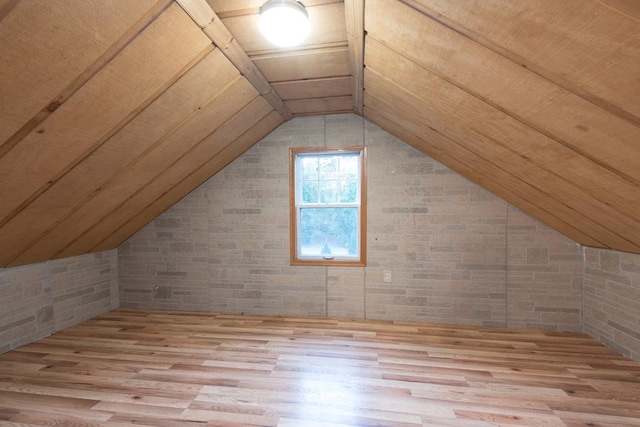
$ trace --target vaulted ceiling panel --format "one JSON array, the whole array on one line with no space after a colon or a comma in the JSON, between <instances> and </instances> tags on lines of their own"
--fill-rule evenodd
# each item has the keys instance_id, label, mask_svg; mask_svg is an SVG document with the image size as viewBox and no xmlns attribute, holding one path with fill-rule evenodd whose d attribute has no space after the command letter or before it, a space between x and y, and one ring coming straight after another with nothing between
<instances>
[{"instance_id":1,"label":"vaulted ceiling panel","mask_svg":"<svg viewBox=\"0 0 640 427\"><path fill-rule=\"evenodd\" d=\"M29 205L82 162L88 156L143 110L206 53L213 48L210 42L193 23L178 5L173 4L159 16L81 88L0 159L0 192L3 196L3 202L0 206L0 233L5 234L0 240L0 265L5 265L23 250L42 230L29 229L27 225L37 219L24 221L15 217L27 209L26 216L30 216ZM57 199L58 205L65 202Z\"/></svg>"},{"instance_id":2,"label":"vaulted ceiling panel","mask_svg":"<svg viewBox=\"0 0 640 427\"><path fill-rule=\"evenodd\" d=\"M312 50L301 53L297 53L287 52L283 53L257 56L252 59L267 79L271 82L297 81L333 77L341 77L349 75L348 50L345 46L344 47L331 48Z\"/></svg>"},{"instance_id":3,"label":"vaulted ceiling panel","mask_svg":"<svg viewBox=\"0 0 640 427\"><path fill-rule=\"evenodd\" d=\"M161 92L211 45L191 22L177 5L173 5L67 101L0 159L0 192L3 196L3 202L0 206L0 224L4 223L35 197L81 160L89 152L95 148L143 109L157 94Z\"/></svg>"},{"instance_id":4,"label":"vaulted ceiling panel","mask_svg":"<svg viewBox=\"0 0 640 427\"><path fill-rule=\"evenodd\" d=\"M346 96L330 97L325 97L317 99L307 99L284 101L293 114L315 114L328 111L334 112L350 112L353 108L353 99L351 95Z\"/></svg>"},{"instance_id":5,"label":"vaulted ceiling panel","mask_svg":"<svg viewBox=\"0 0 640 427\"><path fill-rule=\"evenodd\" d=\"M11 0L0 4L0 266L17 265L115 247L286 120L298 115L357 112L578 242L589 245L640 253L640 7L637 2L610 0L505 2L497 0L344 0L304 0L314 29L302 46L284 49L271 46L257 31L258 12L263 0L145 0L132 2Z\"/></svg>"},{"instance_id":6,"label":"vaulted ceiling panel","mask_svg":"<svg viewBox=\"0 0 640 427\"><path fill-rule=\"evenodd\" d=\"M600 182L616 182L617 177L607 170L583 157L574 158L574 164L567 164L566 159L572 157L567 148L509 115L437 76L426 71L414 63L372 40L368 44L366 61L368 69L378 75L364 74L372 80L371 90L404 91L403 97L413 97L427 125L468 147L487 159L487 167L498 167L508 170L512 176L528 182L533 186L546 192L547 197L585 213L599 224L616 224L620 234L602 232L597 239L605 244L627 245L628 249L640 249L640 235L634 235L635 230L640 229L640 223L605 203L614 201L609 192L603 192L600 198L594 197L599 192L593 186ZM419 73L420 79L412 78ZM378 77L384 75L384 82ZM403 82L398 85L390 82ZM506 134L509 139L502 140Z\"/></svg>"},{"instance_id":7,"label":"vaulted ceiling panel","mask_svg":"<svg viewBox=\"0 0 640 427\"><path fill-rule=\"evenodd\" d=\"M506 2L499 0L475 0L464 2L453 2L446 0L406 1L429 15L461 31L472 38L481 38L487 46L528 67L553 82L573 92L606 110L611 111L636 124L640 124L640 104L638 100L638 71L640 67L640 41L638 34L639 7L636 2L635 16L628 16L629 8L620 6L621 2L608 0L579 2L544 0L532 2ZM621 88L633 88L636 90L621 90Z\"/></svg>"},{"instance_id":8,"label":"vaulted ceiling panel","mask_svg":"<svg viewBox=\"0 0 640 427\"><path fill-rule=\"evenodd\" d=\"M195 114L184 122L151 150L132 167L118 176L100 193L100 197L93 198L85 207L92 213L91 225L85 231L56 256L64 257L74 253L83 253L88 252L137 213L139 209L152 202L158 195L147 188L164 173L165 169L170 168L211 133L258 95L255 89L243 78L238 76Z\"/></svg>"},{"instance_id":9,"label":"vaulted ceiling panel","mask_svg":"<svg viewBox=\"0 0 640 427\"><path fill-rule=\"evenodd\" d=\"M6 227L0 228L0 241L12 242L13 252L19 252L20 248L15 242L21 242L26 247L14 262L20 264L34 260L50 258L88 229L104 214L103 209L109 206L110 201L116 204L129 198L131 189L127 191L116 185L119 175L141 177L140 163L173 133L211 101L233 81L239 77L238 72L218 49L214 49L179 79L138 115L48 189L17 215ZM125 183L136 188L136 179L125 179ZM145 170L153 172L153 164Z\"/></svg>"},{"instance_id":10,"label":"vaulted ceiling panel","mask_svg":"<svg viewBox=\"0 0 640 427\"><path fill-rule=\"evenodd\" d=\"M603 247L601 243L582 232L579 228L588 229L598 225L594 223L586 221L570 208L561 204L542 206L537 205L536 201L546 196L527 182L513 179L509 172L499 168L481 169L486 159L423 123L422 117L416 114L420 107L409 98L387 91L383 94L378 94L373 86L365 92L365 115L377 124L416 148L441 162L494 193L576 241L590 246ZM560 217L573 215L573 222L566 222ZM372 72L368 72L369 79Z\"/></svg>"},{"instance_id":11,"label":"vaulted ceiling panel","mask_svg":"<svg viewBox=\"0 0 640 427\"><path fill-rule=\"evenodd\" d=\"M640 156L627 156L628 151L635 149L640 138L640 128L607 111L519 64L409 7L398 2L387 1L378 5L386 10L385 16L372 12L367 19L369 29L381 34L386 32L385 41L401 54L418 63L427 70L448 80L477 97L506 111L519 120L555 139L557 143L569 147L578 154L593 159L607 168L616 170L622 179L629 178L633 187L640 181ZM394 32L392 23L400 19L416 30L399 33ZM391 19L385 19L387 13Z\"/></svg>"},{"instance_id":12,"label":"vaulted ceiling panel","mask_svg":"<svg viewBox=\"0 0 640 427\"><path fill-rule=\"evenodd\" d=\"M303 80L271 83L273 87L281 98L286 101L291 100L317 99L324 97L335 97L351 95L351 88L352 84L350 76L344 77L337 77L309 80Z\"/></svg>"},{"instance_id":13,"label":"vaulted ceiling panel","mask_svg":"<svg viewBox=\"0 0 640 427\"><path fill-rule=\"evenodd\" d=\"M147 25L168 5L169 1L145 0L124 3L117 9L101 8L102 0L89 0L81 2L71 1L49 2L17 2L2 22L0 30L0 91L2 98L0 105L0 155L6 151L9 144L14 144L54 110L79 88L132 38Z\"/></svg>"},{"instance_id":14,"label":"vaulted ceiling panel","mask_svg":"<svg viewBox=\"0 0 640 427\"><path fill-rule=\"evenodd\" d=\"M369 95L370 103L365 102L365 115L372 118L384 116L390 104L411 105L406 110L409 120L421 125L413 136L423 141L420 145L424 151L443 161L452 152L445 149L439 157L419 132L425 127L478 156L473 166L478 175L489 176L500 168L521 191L529 203L548 212L567 226L580 224L582 239L575 233L565 232L579 242L637 252L640 247L640 225L637 176L640 156L629 156L630 151L637 153L640 129L613 109L605 110L592 98L550 79L553 71L540 72L533 67L517 62L508 47L488 42L460 24L450 22L460 10L461 3L418 1L369 0L366 11L366 48L365 101ZM489 17L477 3L464 5L467 15L488 28L503 18L498 9ZM490 185L484 185L498 194L504 185L496 176L495 189ZM531 11L524 3L517 3L525 15ZM622 36L628 50L634 42ZM434 3L438 3L438 14L431 11ZM584 50L579 50L572 55L585 56ZM603 36L595 28L593 38ZM519 206L512 196L505 198ZM402 22L406 25L399 29L396 22ZM541 43L553 43L543 37ZM628 77L623 69L621 79Z\"/></svg>"},{"instance_id":15,"label":"vaulted ceiling panel","mask_svg":"<svg viewBox=\"0 0 640 427\"><path fill-rule=\"evenodd\" d=\"M137 231L143 226L155 218L168 207L177 202L201 184L220 171L227 165L280 125L284 121L278 113L273 110L263 117L253 116L245 119L253 125L235 139L236 132L244 126L238 126L235 119L228 122L215 134L223 137L222 142L217 148L211 158L203 159L204 163L183 180L179 182L144 209L118 230L118 239L124 239ZM109 248L107 241L101 243L100 247ZM251 104L259 104L258 97ZM251 112L253 107L246 109Z\"/></svg>"},{"instance_id":16,"label":"vaulted ceiling panel","mask_svg":"<svg viewBox=\"0 0 640 427\"><path fill-rule=\"evenodd\" d=\"M95 227L96 230L104 228L104 238L95 246L89 250L104 250L118 245L123 242L148 222L149 218L153 218L167 209L180 199L165 196L167 189L179 188L181 183L202 167L212 158L218 158L221 152L230 144L240 138L246 129L255 125L274 111L272 106L261 97L256 96L240 110L231 109L233 115L181 157L146 186L141 194L134 198L130 199L104 221L105 226ZM120 227L115 228L116 220L121 223ZM196 187L189 186L191 190ZM91 242L98 239L90 239Z\"/></svg>"}]
</instances>

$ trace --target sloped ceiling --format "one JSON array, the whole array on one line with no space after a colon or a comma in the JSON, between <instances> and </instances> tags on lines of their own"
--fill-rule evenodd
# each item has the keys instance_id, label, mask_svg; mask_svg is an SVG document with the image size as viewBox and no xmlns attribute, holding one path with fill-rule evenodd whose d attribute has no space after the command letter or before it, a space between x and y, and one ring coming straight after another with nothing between
<instances>
[{"instance_id":1,"label":"sloped ceiling","mask_svg":"<svg viewBox=\"0 0 640 427\"><path fill-rule=\"evenodd\" d=\"M20 0L0 0L0 268L114 248L282 123L300 114L358 113L581 244L640 253L640 2L634 0L530 1L477 0L388 0L304 0L314 29L303 46L286 50L271 47L256 31L257 13L262 0Z\"/></svg>"}]
</instances>

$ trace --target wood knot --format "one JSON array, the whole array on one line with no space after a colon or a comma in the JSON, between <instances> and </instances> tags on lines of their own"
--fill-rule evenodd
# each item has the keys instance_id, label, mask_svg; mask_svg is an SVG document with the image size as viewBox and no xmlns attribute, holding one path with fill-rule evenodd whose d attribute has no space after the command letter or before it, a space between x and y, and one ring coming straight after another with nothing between
<instances>
[{"instance_id":1,"label":"wood knot","mask_svg":"<svg viewBox=\"0 0 640 427\"><path fill-rule=\"evenodd\" d=\"M61 104L62 103L58 101L54 101L47 106L47 111L52 112L56 111L60 106Z\"/></svg>"}]
</instances>

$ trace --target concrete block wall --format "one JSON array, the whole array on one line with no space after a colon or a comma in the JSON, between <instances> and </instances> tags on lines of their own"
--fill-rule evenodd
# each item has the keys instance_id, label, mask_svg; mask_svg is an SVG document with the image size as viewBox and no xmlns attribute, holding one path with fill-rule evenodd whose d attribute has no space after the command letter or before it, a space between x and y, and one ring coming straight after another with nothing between
<instances>
[{"instance_id":1,"label":"concrete block wall","mask_svg":"<svg viewBox=\"0 0 640 427\"><path fill-rule=\"evenodd\" d=\"M119 306L117 282L117 250L103 252L13 268L0 269L0 353L7 351L42 338Z\"/></svg>"},{"instance_id":2,"label":"concrete block wall","mask_svg":"<svg viewBox=\"0 0 640 427\"><path fill-rule=\"evenodd\" d=\"M208 209L207 198L199 197L199 193L193 193L175 206L171 210L155 220L131 239L121 245L118 251L119 268L123 268L119 281L127 286L120 286L119 293L122 306L136 306L142 308L150 308L195 311L207 311L211 309L209 301L209 275L210 263L208 225Z\"/></svg>"},{"instance_id":3,"label":"concrete block wall","mask_svg":"<svg viewBox=\"0 0 640 427\"><path fill-rule=\"evenodd\" d=\"M384 319L497 326L521 326L568 330L580 330L581 308L582 260L579 246L523 214L500 199L360 117L353 115L299 117L281 126L207 182L138 233L119 249L119 280L122 307L197 310L223 312ZM363 268L308 267L289 266L289 196L288 163L290 147L365 145L368 149L368 265ZM393 282L382 282L385 269L392 270ZM558 298L562 298L567 305L558 307Z\"/></svg>"},{"instance_id":4,"label":"concrete block wall","mask_svg":"<svg viewBox=\"0 0 640 427\"><path fill-rule=\"evenodd\" d=\"M584 301L584 331L624 355L635 360L640 360L640 255L593 248L585 248Z\"/></svg>"},{"instance_id":5,"label":"concrete block wall","mask_svg":"<svg viewBox=\"0 0 640 427\"><path fill-rule=\"evenodd\" d=\"M354 115L298 118L281 126L233 163L135 235L117 250L9 269L0 269L0 353L33 341L119 306L144 308L383 319L585 331L626 356L640 361L640 255L581 247L368 122ZM364 268L296 267L289 266L288 183L288 148L295 146L339 146L363 144L368 145L369 165L368 267ZM383 283L382 271L392 269L393 283Z\"/></svg>"},{"instance_id":6,"label":"concrete block wall","mask_svg":"<svg viewBox=\"0 0 640 427\"><path fill-rule=\"evenodd\" d=\"M492 326L506 326L506 248L505 241L506 219L506 203L439 163L404 143L373 124L367 122L368 172L369 197L368 202L368 265L366 269L366 316L370 318L447 323L459 323ZM392 270L393 283L383 282L383 272L386 268Z\"/></svg>"},{"instance_id":7,"label":"concrete block wall","mask_svg":"<svg viewBox=\"0 0 640 427\"><path fill-rule=\"evenodd\" d=\"M509 205L508 212L507 244L508 250L507 279L508 327L552 329L570 331L582 331L583 277L583 248L579 245L513 207Z\"/></svg>"}]
</instances>

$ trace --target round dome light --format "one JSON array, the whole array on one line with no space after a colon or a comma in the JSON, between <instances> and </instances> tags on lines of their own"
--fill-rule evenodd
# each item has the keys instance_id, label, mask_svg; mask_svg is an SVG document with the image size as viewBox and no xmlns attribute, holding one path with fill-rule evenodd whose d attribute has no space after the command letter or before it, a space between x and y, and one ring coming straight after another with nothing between
<instances>
[{"instance_id":1,"label":"round dome light","mask_svg":"<svg viewBox=\"0 0 640 427\"><path fill-rule=\"evenodd\" d=\"M259 28L261 33L272 43L280 47L290 47L302 43L309 33L309 23L307 11L302 3L294 0L269 0L260 7Z\"/></svg>"}]
</instances>

